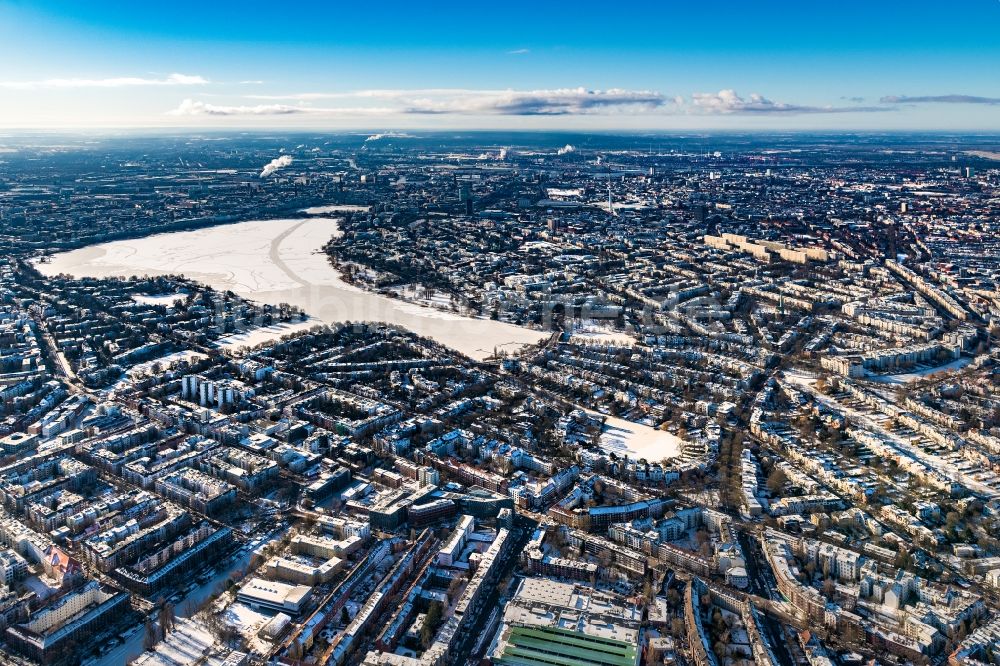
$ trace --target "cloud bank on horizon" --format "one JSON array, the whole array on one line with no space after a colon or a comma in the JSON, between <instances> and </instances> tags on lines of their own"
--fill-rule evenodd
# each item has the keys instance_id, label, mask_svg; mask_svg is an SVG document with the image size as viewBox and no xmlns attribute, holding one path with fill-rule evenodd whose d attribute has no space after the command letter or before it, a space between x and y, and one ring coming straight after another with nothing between
<instances>
[{"instance_id":1,"label":"cloud bank on horizon","mask_svg":"<svg viewBox=\"0 0 1000 666\"><path fill-rule=\"evenodd\" d=\"M931 95L917 96L895 95L885 96L880 99L881 103L892 104L914 104L933 103L956 104L969 104L1000 105L1000 98L958 94L948 94L946 95Z\"/></svg>"},{"instance_id":2,"label":"cloud bank on horizon","mask_svg":"<svg viewBox=\"0 0 1000 666\"><path fill-rule=\"evenodd\" d=\"M168 111L166 115L181 116L251 116L284 115L306 112L305 108L278 104L241 105L217 105L187 98L175 109Z\"/></svg>"},{"instance_id":3,"label":"cloud bank on horizon","mask_svg":"<svg viewBox=\"0 0 1000 666\"><path fill-rule=\"evenodd\" d=\"M297 104L284 103L220 105L188 98L166 114L176 116L269 116L292 115L337 116L375 116L391 115L410 116L437 115L512 116L636 115L770 115L867 113L894 111L892 104L877 106L846 105L840 106L818 106L775 101L755 92L744 98L731 88L712 93L695 92L689 98L679 95L669 97L653 90L632 90L616 88L601 90L577 87L571 88L528 90L416 89L388 90L384 89L347 92L311 92L282 95L245 95L247 99L263 101L293 101ZM337 100L343 103L377 99L382 106L348 105L329 107L312 105L323 100Z\"/></svg>"},{"instance_id":4,"label":"cloud bank on horizon","mask_svg":"<svg viewBox=\"0 0 1000 666\"><path fill-rule=\"evenodd\" d=\"M0 129L101 128L260 128L397 129L678 130L749 129L1000 130L1000 81L995 72L1000 53L996 32L1000 11L998 0L974 0L965 11L942 11L940 2L876 3L848 0L833 9L821 3L779 2L666 3L649 1L568 12L560 3L508 0L500 11L491 6L456 2L416 3L387 0L374 27L368 5L304 0L295 11L267 2L76 3L36 0L30 3L0 2L0 62L13 63L0 76Z\"/></svg>"},{"instance_id":5,"label":"cloud bank on horizon","mask_svg":"<svg viewBox=\"0 0 1000 666\"><path fill-rule=\"evenodd\" d=\"M777 100L754 91L745 97L730 87L719 91L668 95L649 89L567 87L530 89L414 88L379 88L345 91L313 91L290 93L246 93L232 86L263 85L264 79L245 79L226 84L201 75L174 73L168 75L46 78L0 81L0 91L12 90L24 95L46 95L62 91L93 90L96 97L103 90L151 88L161 90L177 88L202 91L182 99L175 107L159 111L157 117L174 119L175 124L213 123L253 118L280 126L280 117L297 117L313 123L362 122L375 117L404 124L420 124L419 118L478 118L489 124L489 118L572 117L608 118L610 123L629 117L653 121L671 118L780 117L895 113L928 105L1000 106L1000 97L952 93L936 95L883 95L876 104L864 104L864 95L839 95L839 103L819 105Z\"/></svg>"},{"instance_id":6,"label":"cloud bank on horizon","mask_svg":"<svg viewBox=\"0 0 1000 666\"><path fill-rule=\"evenodd\" d=\"M695 93L692 97L693 109L709 113L736 114L813 114L836 113L861 113L891 111L891 107L875 106L813 106L773 101L757 93L750 94L749 98L745 99L732 89L727 89L714 93Z\"/></svg>"}]
</instances>

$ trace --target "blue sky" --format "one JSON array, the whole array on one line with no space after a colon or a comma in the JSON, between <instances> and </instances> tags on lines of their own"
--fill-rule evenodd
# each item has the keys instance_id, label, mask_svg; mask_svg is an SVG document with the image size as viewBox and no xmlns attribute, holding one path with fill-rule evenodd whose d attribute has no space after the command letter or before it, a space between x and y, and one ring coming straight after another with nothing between
<instances>
[{"instance_id":1,"label":"blue sky","mask_svg":"<svg viewBox=\"0 0 1000 666\"><path fill-rule=\"evenodd\" d=\"M909 2L573 2L266 2L7 2L0 0L0 128L228 127L362 129L459 128L590 129L903 129L1000 130L1000 0L965 0L951 3Z\"/></svg>"}]
</instances>

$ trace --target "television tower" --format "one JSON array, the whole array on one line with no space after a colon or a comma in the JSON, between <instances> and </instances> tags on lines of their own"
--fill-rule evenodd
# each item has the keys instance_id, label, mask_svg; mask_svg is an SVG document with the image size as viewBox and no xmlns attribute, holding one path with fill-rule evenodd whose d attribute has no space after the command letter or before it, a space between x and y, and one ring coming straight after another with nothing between
<instances>
[{"instance_id":1,"label":"television tower","mask_svg":"<svg viewBox=\"0 0 1000 666\"><path fill-rule=\"evenodd\" d=\"M615 216L613 205L612 195L611 180L611 169L609 164L608 166L608 174L607 178L608 190L608 211L610 215Z\"/></svg>"}]
</instances>

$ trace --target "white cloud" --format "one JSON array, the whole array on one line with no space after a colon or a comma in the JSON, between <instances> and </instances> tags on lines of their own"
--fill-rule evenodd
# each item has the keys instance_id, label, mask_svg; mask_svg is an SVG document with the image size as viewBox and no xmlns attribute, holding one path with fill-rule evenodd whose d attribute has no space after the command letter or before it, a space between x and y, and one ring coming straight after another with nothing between
<instances>
[{"instance_id":1,"label":"white cloud","mask_svg":"<svg viewBox=\"0 0 1000 666\"><path fill-rule=\"evenodd\" d=\"M346 100L379 99L396 106L394 113L416 115L477 115L540 116L619 114L662 114L681 113L690 115L743 114L830 114L881 111L890 110L884 106L815 106L775 101L754 92L745 99L731 88L714 93L694 93L689 100L681 96L667 97L655 91L619 89L595 90L580 87L530 90L482 90L454 88L401 89L378 89L344 92L311 92L282 95L254 95L247 98L273 101L290 100L304 102L328 99Z\"/></svg>"},{"instance_id":2,"label":"white cloud","mask_svg":"<svg viewBox=\"0 0 1000 666\"><path fill-rule=\"evenodd\" d=\"M557 150L557 155L564 155L569 154L575 152L576 148L570 144L566 144L565 146Z\"/></svg>"},{"instance_id":3,"label":"white cloud","mask_svg":"<svg viewBox=\"0 0 1000 666\"><path fill-rule=\"evenodd\" d=\"M871 112L886 111L885 107L844 106L840 107L800 105L773 101L757 93L752 93L748 99L742 97L732 89L725 89L715 93L693 93L691 111L695 113L718 114L809 114Z\"/></svg>"},{"instance_id":4,"label":"white cloud","mask_svg":"<svg viewBox=\"0 0 1000 666\"><path fill-rule=\"evenodd\" d=\"M962 104L1000 105L1000 98L961 94L949 94L945 95L915 96L897 95L885 96L880 99L880 102L888 104L927 103Z\"/></svg>"},{"instance_id":5,"label":"white cloud","mask_svg":"<svg viewBox=\"0 0 1000 666\"><path fill-rule=\"evenodd\" d=\"M498 115L562 115L598 113L602 111L629 112L641 112L653 110L668 101L661 94L651 91L634 91L621 89L593 90L582 88L530 90L482 90L454 88L400 89L377 89L346 92L311 92L282 95L247 95L248 99L275 101L357 100L378 99L400 105L393 111L403 114L473 114Z\"/></svg>"},{"instance_id":6,"label":"white cloud","mask_svg":"<svg viewBox=\"0 0 1000 666\"><path fill-rule=\"evenodd\" d=\"M276 104L248 106L235 106L217 105L191 99L185 99L177 108L168 112L169 115L182 116L199 116L203 115L212 116L285 115L309 112L306 108L294 106Z\"/></svg>"},{"instance_id":7,"label":"white cloud","mask_svg":"<svg viewBox=\"0 0 1000 666\"><path fill-rule=\"evenodd\" d=\"M298 105L272 104L246 105L218 105L188 98L182 101L178 107L167 112L167 115L180 116L280 116L305 114L321 116L362 116L383 115L396 112L396 109L373 107L353 107L327 108Z\"/></svg>"},{"instance_id":8,"label":"white cloud","mask_svg":"<svg viewBox=\"0 0 1000 666\"><path fill-rule=\"evenodd\" d=\"M384 99L388 100L414 98L425 96L475 95L490 92L464 89L428 88L424 89L372 89L343 92L309 92L285 94L263 94L245 95L246 99L270 101L306 101L325 100Z\"/></svg>"},{"instance_id":9,"label":"white cloud","mask_svg":"<svg viewBox=\"0 0 1000 666\"><path fill-rule=\"evenodd\" d=\"M661 106L666 100L661 94L651 91L634 91L621 89L593 90L582 88L521 91L516 90L461 92L450 96L430 97L413 100L403 110L406 114L455 114L532 116L597 114L610 112L621 113L651 112Z\"/></svg>"},{"instance_id":10,"label":"white cloud","mask_svg":"<svg viewBox=\"0 0 1000 666\"><path fill-rule=\"evenodd\" d=\"M311 92L269 95L243 95L243 99L261 101L252 105L222 105L187 99L169 114L183 116L275 116L305 114L316 116L480 116L592 116L615 115L656 116L679 115L783 115L860 113L894 110L893 105L863 106L858 104L843 106L815 106L775 101L756 93L744 98L730 88L714 93L694 93L689 99L679 95L670 97L655 91L614 88L601 90L580 87L528 90L506 90L446 88L404 89L376 89L341 92ZM323 100L335 100L341 103L331 109L313 105ZM369 107L365 104L377 100L382 106Z\"/></svg>"},{"instance_id":11,"label":"white cloud","mask_svg":"<svg viewBox=\"0 0 1000 666\"><path fill-rule=\"evenodd\" d=\"M201 76L173 73L164 78L118 77L97 79L77 78L57 78L29 81L0 81L0 88L17 89L47 89L102 88L115 88L135 86L193 86L209 84L209 80Z\"/></svg>"},{"instance_id":12,"label":"white cloud","mask_svg":"<svg viewBox=\"0 0 1000 666\"><path fill-rule=\"evenodd\" d=\"M526 48L521 48L515 49L505 52L509 55L522 55L530 53L530 49Z\"/></svg>"}]
</instances>

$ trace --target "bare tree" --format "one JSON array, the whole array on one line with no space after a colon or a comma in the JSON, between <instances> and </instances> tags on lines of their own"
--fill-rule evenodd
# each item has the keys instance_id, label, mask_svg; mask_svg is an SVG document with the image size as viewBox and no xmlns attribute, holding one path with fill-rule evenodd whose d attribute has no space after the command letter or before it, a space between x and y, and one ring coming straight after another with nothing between
<instances>
[{"instance_id":1,"label":"bare tree","mask_svg":"<svg viewBox=\"0 0 1000 666\"><path fill-rule=\"evenodd\" d=\"M146 650L152 650L158 642L159 638L157 628L151 619L147 618L144 628L143 647Z\"/></svg>"}]
</instances>

